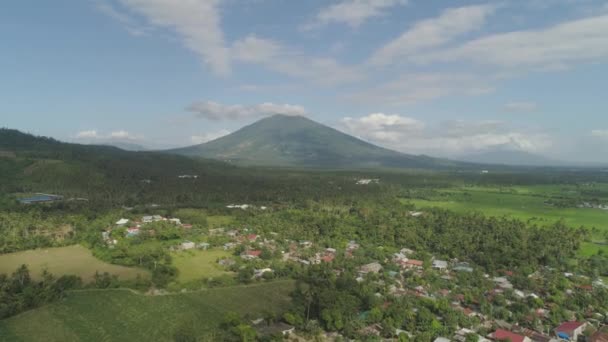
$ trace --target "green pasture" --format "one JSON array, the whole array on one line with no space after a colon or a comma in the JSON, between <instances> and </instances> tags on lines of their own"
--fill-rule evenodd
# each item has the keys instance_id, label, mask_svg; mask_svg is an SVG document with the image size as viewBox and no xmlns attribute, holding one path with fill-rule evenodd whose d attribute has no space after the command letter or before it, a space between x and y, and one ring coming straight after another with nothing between
<instances>
[{"instance_id":1,"label":"green pasture","mask_svg":"<svg viewBox=\"0 0 608 342\"><path fill-rule=\"evenodd\" d=\"M178 282L183 283L202 278L212 278L230 273L225 271L218 264L216 260L232 256L229 252L218 249L214 249L212 250L192 250L176 252L172 253L172 258L174 266L179 270Z\"/></svg>"},{"instance_id":2,"label":"green pasture","mask_svg":"<svg viewBox=\"0 0 608 342\"><path fill-rule=\"evenodd\" d=\"M111 274L116 275L123 280L135 279L139 275L148 277L149 273L148 271L141 269L110 264L96 258L92 255L91 251L79 245L67 246L69 247L50 248L31 250L0 255L0 273L10 274L23 263L27 265L33 278L40 278L44 269L56 276L65 275L75 275L79 276L86 282L92 280L96 270L100 273L107 272Z\"/></svg>"}]
</instances>

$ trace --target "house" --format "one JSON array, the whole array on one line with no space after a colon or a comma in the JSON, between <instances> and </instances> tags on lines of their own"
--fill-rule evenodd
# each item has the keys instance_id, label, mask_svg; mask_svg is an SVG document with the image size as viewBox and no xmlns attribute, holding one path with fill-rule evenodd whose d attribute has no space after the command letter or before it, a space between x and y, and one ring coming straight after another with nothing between
<instances>
[{"instance_id":1,"label":"house","mask_svg":"<svg viewBox=\"0 0 608 342\"><path fill-rule=\"evenodd\" d=\"M122 218L115 223L115 224L119 226L122 226L128 223L129 221L129 219Z\"/></svg>"},{"instance_id":2,"label":"house","mask_svg":"<svg viewBox=\"0 0 608 342\"><path fill-rule=\"evenodd\" d=\"M256 234L248 234L246 237L250 242L254 242L258 239L258 235Z\"/></svg>"},{"instance_id":3,"label":"house","mask_svg":"<svg viewBox=\"0 0 608 342\"><path fill-rule=\"evenodd\" d=\"M490 334L490 338L496 341L500 341L521 342L532 342L532 340L526 336L520 335L507 330L499 329L497 329L494 333Z\"/></svg>"},{"instance_id":4,"label":"house","mask_svg":"<svg viewBox=\"0 0 608 342\"><path fill-rule=\"evenodd\" d=\"M181 225L181 220L178 218L172 218L168 220L170 221L169 222L177 225Z\"/></svg>"},{"instance_id":5,"label":"house","mask_svg":"<svg viewBox=\"0 0 608 342\"><path fill-rule=\"evenodd\" d=\"M605 329L601 329L592 334L589 338L589 342L608 342L608 328L606 327L603 328Z\"/></svg>"},{"instance_id":6,"label":"house","mask_svg":"<svg viewBox=\"0 0 608 342\"><path fill-rule=\"evenodd\" d=\"M432 264L432 268L435 269L442 271L444 271L447 269L448 265L447 261L439 260L435 259Z\"/></svg>"},{"instance_id":7,"label":"house","mask_svg":"<svg viewBox=\"0 0 608 342\"><path fill-rule=\"evenodd\" d=\"M513 285L510 282L506 277L494 277L493 280L500 288L505 289L513 289Z\"/></svg>"},{"instance_id":8,"label":"house","mask_svg":"<svg viewBox=\"0 0 608 342\"><path fill-rule=\"evenodd\" d=\"M244 210L248 209L250 205L246 204L239 205L233 204L229 204L231 205L227 205L226 208L233 209L240 209Z\"/></svg>"},{"instance_id":9,"label":"house","mask_svg":"<svg viewBox=\"0 0 608 342\"><path fill-rule=\"evenodd\" d=\"M521 327L517 328L517 332L524 335L528 337L533 341L538 342L557 342L558 340L549 336L543 334L539 332L529 329Z\"/></svg>"},{"instance_id":10,"label":"house","mask_svg":"<svg viewBox=\"0 0 608 342\"><path fill-rule=\"evenodd\" d=\"M374 262L372 263L371 263L361 266L359 270L359 273L363 274L374 273L378 274L377 273L382 270L382 266L378 262Z\"/></svg>"},{"instance_id":11,"label":"house","mask_svg":"<svg viewBox=\"0 0 608 342\"><path fill-rule=\"evenodd\" d=\"M207 250L210 246L210 244L205 242L204 242L197 244L196 248L197 247L199 249Z\"/></svg>"},{"instance_id":12,"label":"house","mask_svg":"<svg viewBox=\"0 0 608 342\"><path fill-rule=\"evenodd\" d=\"M321 259L323 262L328 263L332 262L334 260L335 256L332 254L328 254L324 256Z\"/></svg>"},{"instance_id":13,"label":"house","mask_svg":"<svg viewBox=\"0 0 608 342\"><path fill-rule=\"evenodd\" d=\"M145 223L149 223L161 221L163 220L163 217L159 215L154 215L150 216L143 216L142 218L142 222Z\"/></svg>"},{"instance_id":14,"label":"house","mask_svg":"<svg viewBox=\"0 0 608 342\"><path fill-rule=\"evenodd\" d=\"M309 248L313 246L312 242L308 241L302 241L298 244L304 248Z\"/></svg>"},{"instance_id":15,"label":"house","mask_svg":"<svg viewBox=\"0 0 608 342\"><path fill-rule=\"evenodd\" d=\"M277 322L269 325L263 324L258 324L255 328L260 336L277 336L275 335L287 336L295 332L295 327L285 323L281 322Z\"/></svg>"},{"instance_id":16,"label":"house","mask_svg":"<svg viewBox=\"0 0 608 342\"><path fill-rule=\"evenodd\" d=\"M355 250L361 247L360 246L360 245L356 243L357 242L351 240L351 241L348 242L346 249L350 251Z\"/></svg>"},{"instance_id":17,"label":"house","mask_svg":"<svg viewBox=\"0 0 608 342\"><path fill-rule=\"evenodd\" d=\"M194 226L191 224L182 224L181 226L186 229L190 229Z\"/></svg>"},{"instance_id":18,"label":"house","mask_svg":"<svg viewBox=\"0 0 608 342\"><path fill-rule=\"evenodd\" d=\"M262 251L260 250L249 250L247 251L246 251L241 254L241 258L245 259L246 260L251 260L257 258L261 255Z\"/></svg>"},{"instance_id":19,"label":"house","mask_svg":"<svg viewBox=\"0 0 608 342\"><path fill-rule=\"evenodd\" d=\"M436 342L450 342L450 339L443 337L438 337L433 341Z\"/></svg>"},{"instance_id":20,"label":"house","mask_svg":"<svg viewBox=\"0 0 608 342\"><path fill-rule=\"evenodd\" d=\"M585 322L581 322L572 321L568 322L564 322L554 330L557 337L561 339L577 341L579 335L581 335L588 325L589 324Z\"/></svg>"},{"instance_id":21,"label":"house","mask_svg":"<svg viewBox=\"0 0 608 342\"><path fill-rule=\"evenodd\" d=\"M63 196L58 195L44 194L39 193L32 197L27 198L19 199L20 204L28 204L43 203L50 202L59 201L63 199Z\"/></svg>"},{"instance_id":22,"label":"house","mask_svg":"<svg viewBox=\"0 0 608 342\"><path fill-rule=\"evenodd\" d=\"M403 268L412 269L422 269L423 265L423 261L419 260L411 259L409 259L401 263L401 265Z\"/></svg>"},{"instance_id":23,"label":"house","mask_svg":"<svg viewBox=\"0 0 608 342\"><path fill-rule=\"evenodd\" d=\"M457 272L464 272L471 273L473 272L473 268L471 267L469 263L465 262L460 262L453 267L453 270Z\"/></svg>"},{"instance_id":24,"label":"house","mask_svg":"<svg viewBox=\"0 0 608 342\"><path fill-rule=\"evenodd\" d=\"M374 184L378 184L380 180L378 179L360 179L355 183L358 185L365 185Z\"/></svg>"},{"instance_id":25,"label":"house","mask_svg":"<svg viewBox=\"0 0 608 342\"><path fill-rule=\"evenodd\" d=\"M180 248L181 250L185 250L194 249L196 246L194 242L189 241L185 241L180 244Z\"/></svg>"},{"instance_id":26,"label":"house","mask_svg":"<svg viewBox=\"0 0 608 342\"><path fill-rule=\"evenodd\" d=\"M418 217L424 214L423 212L417 211L411 211L410 210L409 215L413 217Z\"/></svg>"},{"instance_id":27,"label":"house","mask_svg":"<svg viewBox=\"0 0 608 342\"><path fill-rule=\"evenodd\" d=\"M233 248L237 245L234 243L229 242L229 243L224 244L223 247L224 250L228 250Z\"/></svg>"},{"instance_id":28,"label":"house","mask_svg":"<svg viewBox=\"0 0 608 342\"><path fill-rule=\"evenodd\" d=\"M379 324L373 324L363 328L358 331L359 334L365 336L380 336L382 331L382 326Z\"/></svg>"},{"instance_id":29,"label":"house","mask_svg":"<svg viewBox=\"0 0 608 342\"><path fill-rule=\"evenodd\" d=\"M126 234L127 237L132 237L138 235L140 233L140 229L136 227L130 227L132 228L128 228Z\"/></svg>"},{"instance_id":30,"label":"house","mask_svg":"<svg viewBox=\"0 0 608 342\"><path fill-rule=\"evenodd\" d=\"M337 252L336 249L332 248L326 248L325 253L328 254L335 254Z\"/></svg>"},{"instance_id":31,"label":"house","mask_svg":"<svg viewBox=\"0 0 608 342\"><path fill-rule=\"evenodd\" d=\"M411 249L407 248L403 248L400 250L400 254L401 253L407 256L416 253Z\"/></svg>"},{"instance_id":32,"label":"house","mask_svg":"<svg viewBox=\"0 0 608 342\"><path fill-rule=\"evenodd\" d=\"M264 275L263 274L268 272L272 273L273 271L273 270L269 268L266 268L262 269L258 269L254 270L254 278L260 278Z\"/></svg>"},{"instance_id":33,"label":"house","mask_svg":"<svg viewBox=\"0 0 608 342\"><path fill-rule=\"evenodd\" d=\"M224 228L215 228L213 229L209 229L209 234L213 236L218 235L220 235L224 233Z\"/></svg>"},{"instance_id":34,"label":"house","mask_svg":"<svg viewBox=\"0 0 608 342\"><path fill-rule=\"evenodd\" d=\"M462 328L456 332L453 338L455 340L461 342L465 342L467 337L467 336L472 334L478 337L478 342L489 342L491 341L481 336L476 334L475 332L471 330L466 328Z\"/></svg>"},{"instance_id":35,"label":"house","mask_svg":"<svg viewBox=\"0 0 608 342\"><path fill-rule=\"evenodd\" d=\"M237 262L234 260L229 258L225 258L218 261L218 264L225 267L234 265Z\"/></svg>"}]
</instances>

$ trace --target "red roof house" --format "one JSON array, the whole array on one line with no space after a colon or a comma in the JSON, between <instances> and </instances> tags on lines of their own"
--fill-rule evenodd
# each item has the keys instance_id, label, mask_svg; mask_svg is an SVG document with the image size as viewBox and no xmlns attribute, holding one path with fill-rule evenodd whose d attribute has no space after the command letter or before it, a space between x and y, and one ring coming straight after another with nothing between
<instances>
[{"instance_id":1,"label":"red roof house","mask_svg":"<svg viewBox=\"0 0 608 342\"><path fill-rule=\"evenodd\" d=\"M261 255L262 251L260 250L251 250L246 252L246 255L254 256L255 257L259 257Z\"/></svg>"},{"instance_id":2,"label":"red roof house","mask_svg":"<svg viewBox=\"0 0 608 342\"><path fill-rule=\"evenodd\" d=\"M530 340L528 337L517 334L506 330L501 329L497 329L491 336L492 338L499 341L523 342L529 342Z\"/></svg>"},{"instance_id":3,"label":"red roof house","mask_svg":"<svg viewBox=\"0 0 608 342\"><path fill-rule=\"evenodd\" d=\"M326 255L321 258L322 261L328 263L333 261L334 259L334 255L328 254L330 255Z\"/></svg>"},{"instance_id":4,"label":"red roof house","mask_svg":"<svg viewBox=\"0 0 608 342\"><path fill-rule=\"evenodd\" d=\"M555 329L555 334L559 337L564 334L568 336L572 340L576 341L578 337L584 330L587 326L586 322L569 321L563 323Z\"/></svg>"},{"instance_id":5,"label":"red roof house","mask_svg":"<svg viewBox=\"0 0 608 342\"><path fill-rule=\"evenodd\" d=\"M423 261L412 259L408 259L408 260L401 263L402 267L407 268L422 268L423 264Z\"/></svg>"},{"instance_id":6,"label":"red roof house","mask_svg":"<svg viewBox=\"0 0 608 342\"><path fill-rule=\"evenodd\" d=\"M258 235L254 234L248 234L246 238L250 241L256 241L258 237Z\"/></svg>"}]
</instances>

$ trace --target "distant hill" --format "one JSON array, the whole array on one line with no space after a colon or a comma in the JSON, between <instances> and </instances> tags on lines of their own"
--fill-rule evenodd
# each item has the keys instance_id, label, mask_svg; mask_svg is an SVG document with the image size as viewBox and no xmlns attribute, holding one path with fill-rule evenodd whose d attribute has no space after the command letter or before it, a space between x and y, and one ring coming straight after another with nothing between
<instances>
[{"instance_id":1,"label":"distant hill","mask_svg":"<svg viewBox=\"0 0 608 342\"><path fill-rule=\"evenodd\" d=\"M284 200L291 200L316 196L331 196L336 193L366 196L379 189L362 188L353 181L353 173L319 173L251 168L242 168L219 161L157 152L130 152L115 147L66 143L51 138L36 136L11 129L0 129L0 205L16 204L15 197L25 197L33 193L57 194L65 198L58 205L78 204L69 198L87 198L90 205L115 208L122 205L131 206L157 204L168 206L197 206L205 205L222 207L229 203L249 204L262 203L267 204L280 198ZM197 177L179 177L182 175L196 175Z\"/></svg>"},{"instance_id":2,"label":"distant hill","mask_svg":"<svg viewBox=\"0 0 608 342\"><path fill-rule=\"evenodd\" d=\"M103 141L98 143L99 145L103 145L116 147L126 151L145 151L150 149L138 144L127 141Z\"/></svg>"},{"instance_id":3,"label":"distant hill","mask_svg":"<svg viewBox=\"0 0 608 342\"><path fill-rule=\"evenodd\" d=\"M458 159L470 162L484 164L506 165L515 166L564 166L571 165L566 162L550 159L543 156L523 151L510 150L504 149L495 149L497 150L492 150L464 156L462 156Z\"/></svg>"},{"instance_id":4,"label":"distant hill","mask_svg":"<svg viewBox=\"0 0 608 342\"><path fill-rule=\"evenodd\" d=\"M217 159L245 165L278 166L324 168L430 168L463 167L468 164L423 156L408 155L376 146L301 116L274 115L260 120L231 134L203 144L166 151L168 152L193 157L201 157Z\"/></svg>"}]
</instances>

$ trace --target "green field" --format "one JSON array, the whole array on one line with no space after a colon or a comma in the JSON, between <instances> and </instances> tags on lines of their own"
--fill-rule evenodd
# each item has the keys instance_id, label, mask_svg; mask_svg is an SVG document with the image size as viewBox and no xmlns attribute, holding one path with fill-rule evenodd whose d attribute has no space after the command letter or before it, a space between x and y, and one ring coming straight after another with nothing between
<instances>
[{"instance_id":1,"label":"green field","mask_svg":"<svg viewBox=\"0 0 608 342\"><path fill-rule=\"evenodd\" d=\"M156 296L148 296L134 293L128 290L100 290L78 291L70 293L65 300L0 321L0 341L171 341L176 327L184 321L195 321L194 328L201 334L208 333L216 328L227 312L235 312L255 318L261 317L264 310L272 310L280 313L287 308L290 300L289 295L293 288L293 281L278 281L276 282L234 287L213 289L197 292Z\"/></svg>"},{"instance_id":2,"label":"green field","mask_svg":"<svg viewBox=\"0 0 608 342\"><path fill-rule=\"evenodd\" d=\"M567 225L576 228L583 226L587 228L596 228L603 232L608 231L608 211L599 209L581 208L561 208L549 205L544 202L551 198L560 197L577 196L582 189L572 186L531 186L527 187L506 187L502 188L480 187L468 187L445 189L439 191L437 195L426 199L404 198L400 200L404 203L412 204L419 208L439 207L461 213L474 212L480 212L487 216L494 216L498 217L507 216L525 221L530 224L549 225L561 220ZM595 255L599 249L608 252L608 245L603 244L604 236L600 233L593 237L595 242L586 242L581 246L580 255L585 256ZM606 191L603 183L597 190Z\"/></svg>"},{"instance_id":3,"label":"green field","mask_svg":"<svg viewBox=\"0 0 608 342\"><path fill-rule=\"evenodd\" d=\"M213 215L207 217L207 221L210 228L216 228L225 227L233 223L235 219L231 216Z\"/></svg>"},{"instance_id":4,"label":"green field","mask_svg":"<svg viewBox=\"0 0 608 342\"><path fill-rule=\"evenodd\" d=\"M183 283L202 278L212 278L230 273L225 271L217 264L217 260L223 258L232 256L229 252L217 249L204 251L200 250L193 250L177 252L172 253L173 263L179 271L178 282Z\"/></svg>"},{"instance_id":5,"label":"green field","mask_svg":"<svg viewBox=\"0 0 608 342\"><path fill-rule=\"evenodd\" d=\"M18 267L23 264L27 265L33 278L39 278L45 269L54 275L58 276L63 275L75 275L79 276L86 282L92 279L96 271L101 273L106 272L117 276L121 279L126 280L135 279L138 274L147 277L149 273L148 271L141 269L110 264L95 258L89 250L79 245L73 246L31 250L0 255L0 273L10 274Z\"/></svg>"},{"instance_id":6,"label":"green field","mask_svg":"<svg viewBox=\"0 0 608 342\"><path fill-rule=\"evenodd\" d=\"M535 187L527 188L513 188L514 192L496 189L476 187L476 188L449 189L440 191L444 196L428 199L401 199L405 203L411 203L421 208L428 207L439 207L458 212L466 212L477 211L489 216L508 216L540 224L551 224L562 219L569 226L577 227L584 226L588 228L594 227L601 229L608 230L608 211L596 209L570 208L560 208L551 206L544 203L549 197L548 193L544 196L540 193L540 189Z\"/></svg>"}]
</instances>

